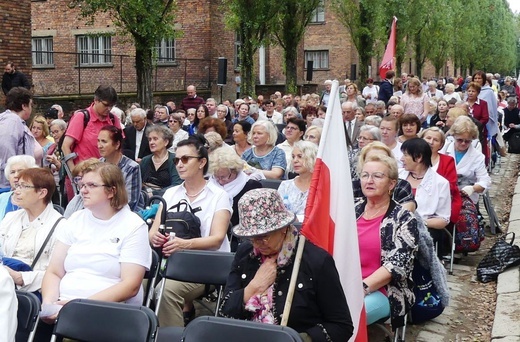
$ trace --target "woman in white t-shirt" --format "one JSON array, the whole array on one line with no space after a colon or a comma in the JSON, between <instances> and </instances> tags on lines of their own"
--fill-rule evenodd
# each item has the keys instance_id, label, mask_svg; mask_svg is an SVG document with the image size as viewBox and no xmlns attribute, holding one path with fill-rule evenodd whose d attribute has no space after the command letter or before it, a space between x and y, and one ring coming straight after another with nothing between
<instances>
[{"instance_id":1,"label":"woman in white t-shirt","mask_svg":"<svg viewBox=\"0 0 520 342\"><path fill-rule=\"evenodd\" d=\"M85 298L113 302L124 302L140 306L144 297L141 285L145 272L151 263L151 251L147 238L147 226L141 218L130 210L122 172L115 164L101 163L91 166L84 171L82 179L78 184L83 197L85 209L74 213L63 228L57 232L57 242L42 284L43 308L51 304L63 305L70 300L77 298ZM52 323L56 317L57 313L47 316L44 321Z\"/></svg>"},{"instance_id":2,"label":"woman in white t-shirt","mask_svg":"<svg viewBox=\"0 0 520 342\"><path fill-rule=\"evenodd\" d=\"M204 176L208 170L208 158L207 141L202 135L197 134L178 143L174 161L179 177L185 181L180 185L167 189L163 196L168 208L176 204L181 200L187 200L193 208L200 207L201 210L196 213L201 222L201 238L185 239L177 237L170 240L168 236L159 232L161 206L149 233L150 242L155 247L161 247L165 258L179 250L193 249L198 250L214 250L230 252L230 243L226 235L232 212L231 202L228 195L225 191L214 184L205 180ZM189 322L195 315L192 300L203 294L205 285L201 284L187 283L167 279L159 311L159 322L161 327L170 326L184 326L185 322Z\"/></svg>"}]
</instances>

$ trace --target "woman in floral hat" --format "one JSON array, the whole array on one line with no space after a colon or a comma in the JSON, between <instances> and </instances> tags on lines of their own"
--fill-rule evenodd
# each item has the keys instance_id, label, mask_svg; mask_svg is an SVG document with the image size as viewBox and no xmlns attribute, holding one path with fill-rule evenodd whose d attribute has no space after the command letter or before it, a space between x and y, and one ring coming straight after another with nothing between
<instances>
[{"instance_id":1,"label":"woman in floral hat","mask_svg":"<svg viewBox=\"0 0 520 342\"><path fill-rule=\"evenodd\" d=\"M297 248L298 230L292 225L296 216L286 209L280 196L275 189L252 189L242 197L238 205L240 224L233 229L233 233L245 240L239 247L226 285L224 300L220 308L221 316L274 324L280 324L293 267ZM333 259L327 252L311 243L306 242L297 279L288 326L299 332L304 341L347 341L354 332L349 310Z\"/></svg>"}]
</instances>

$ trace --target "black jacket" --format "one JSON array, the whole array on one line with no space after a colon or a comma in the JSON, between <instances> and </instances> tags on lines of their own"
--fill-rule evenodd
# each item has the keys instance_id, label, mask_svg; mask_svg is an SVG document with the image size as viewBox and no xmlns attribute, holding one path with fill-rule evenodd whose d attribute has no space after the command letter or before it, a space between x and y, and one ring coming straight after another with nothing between
<instances>
[{"instance_id":1,"label":"black jacket","mask_svg":"<svg viewBox=\"0 0 520 342\"><path fill-rule=\"evenodd\" d=\"M384 101L386 105L393 94L393 84L387 79L386 79L381 82L378 97L379 100Z\"/></svg>"},{"instance_id":2,"label":"black jacket","mask_svg":"<svg viewBox=\"0 0 520 342\"><path fill-rule=\"evenodd\" d=\"M4 73L2 81L2 89L4 93L5 94L6 94L14 87L23 87L30 90L31 86L25 74L22 73L18 71L16 71L12 74L6 73Z\"/></svg>"},{"instance_id":3,"label":"black jacket","mask_svg":"<svg viewBox=\"0 0 520 342\"><path fill-rule=\"evenodd\" d=\"M124 129L125 138L123 141L123 154L129 158L135 161L136 140L136 136L137 132L134 126L129 126ZM139 151L138 158L142 159L143 157L151 154L148 141L145 133L143 136L141 142ZM143 128L145 131L148 125Z\"/></svg>"},{"instance_id":4,"label":"black jacket","mask_svg":"<svg viewBox=\"0 0 520 342\"><path fill-rule=\"evenodd\" d=\"M311 337L313 342L327 341L327 335L332 341L345 342L353 335L353 326L350 313L333 258L324 250L307 241L304 250L291 310L288 326L300 333L305 332ZM244 309L243 297L245 288L253 278L260 266L260 258L255 256L252 251L252 245L248 242L244 242L238 248L226 286L224 298L219 312L221 316L247 320L252 319L252 313ZM295 250L291 261L284 267L278 269L273 291L274 313L277 322L280 323L293 268Z\"/></svg>"}]
</instances>

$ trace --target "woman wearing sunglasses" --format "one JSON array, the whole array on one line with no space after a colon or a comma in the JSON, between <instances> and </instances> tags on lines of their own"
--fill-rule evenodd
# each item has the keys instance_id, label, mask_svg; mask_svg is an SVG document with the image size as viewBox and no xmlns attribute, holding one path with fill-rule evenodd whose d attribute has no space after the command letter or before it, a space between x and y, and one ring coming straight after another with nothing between
<instances>
[{"instance_id":1,"label":"woman wearing sunglasses","mask_svg":"<svg viewBox=\"0 0 520 342\"><path fill-rule=\"evenodd\" d=\"M479 193L483 193L491 184L491 179L487 171L485 163L485 157L481 150L477 149L473 146L472 141L478 137L478 131L477 127L469 117L461 116L455 120L448 133L453 136L454 142L448 145L444 153L451 156L455 159L458 178L458 184L460 191L467 195L476 204L479 197Z\"/></svg>"},{"instance_id":2,"label":"woman wearing sunglasses","mask_svg":"<svg viewBox=\"0 0 520 342\"><path fill-rule=\"evenodd\" d=\"M77 212L70 218L64 228L57 232L57 242L44 278L42 288L44 311L47 306L53 311L73 299L82 298L111 302L124 302L134 305L141 305L143 300L142 282L145 272L151 263L151 251L147 238L147 225L139 216L130 210L122 172L117 166L107 163L98 163L85 170L82 179L78 184L83 197L85 209ZM56 318L57 312L44 318L44 322L53 324Z\"/></svg>"},{"instance_id":3,"label":"woman wearing sunglasses","mask_svg":"<svg viewBox=\"0 0 520 342\"><path fill-rule=\"evenodd\" d=\"M172 131L167 127L163 125L153 125L147 129L146 133L148 138L150 150L152 154L142 158L140 165L143 189L147 191L149 195L162 195L166 188L180 184L181 182L174 163L175 154L168 151L172 144L174 136Z\"/></svg>"},{"instance_id":4,"label":"woman wearing sunglasses","mask_svg":"<svg viewBox=\"0 0 520 342\"><path fill-rule=\"evenodd\" d=\"M200 211L196 212L196 216L200 218L201 224L200 228L201 238L185 239L177 237L171 239L166 235L159 232L161 207L149 232L150 243L155 247L162 247L163 255L167 257L176 251L189 249L206 250L230 251L230 245L227 235L232 209L228 194L221 188L206 180L204 176L208 170L208 158L207 141L202 135L196 134L178 143L174 162L179 175L184 182L180 185L167 189L163 196L169 208L184 199L194 208L201 207ZM181 327L194 318L195 313L192 300L203 294L205 286L201 284L186 283L167 279L158 315L161 327L168 326L174 326Z\"/></svg>"}]
</instances>

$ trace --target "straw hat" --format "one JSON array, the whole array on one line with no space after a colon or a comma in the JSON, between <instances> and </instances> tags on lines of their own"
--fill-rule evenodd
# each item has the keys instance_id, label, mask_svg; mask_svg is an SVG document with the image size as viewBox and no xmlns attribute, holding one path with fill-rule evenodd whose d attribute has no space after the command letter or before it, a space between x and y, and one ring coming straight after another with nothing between
<instances>
[{"instance_id":1,"label":"straw hat","mask_svg":"<svg viewBox=\"0 0 520 342\"><path fill-rule=\"evenodd\" d=\"M251 190L245 193L240 200L238 204L239 218L239 224L233 228L233 232L236 236L243 237L251 237L266 234L285 227L294 222L296 218L295 214L287 210L284 205L282 199L277 191L273 189L263 188Z\"/></svg>"}]
</instances>

